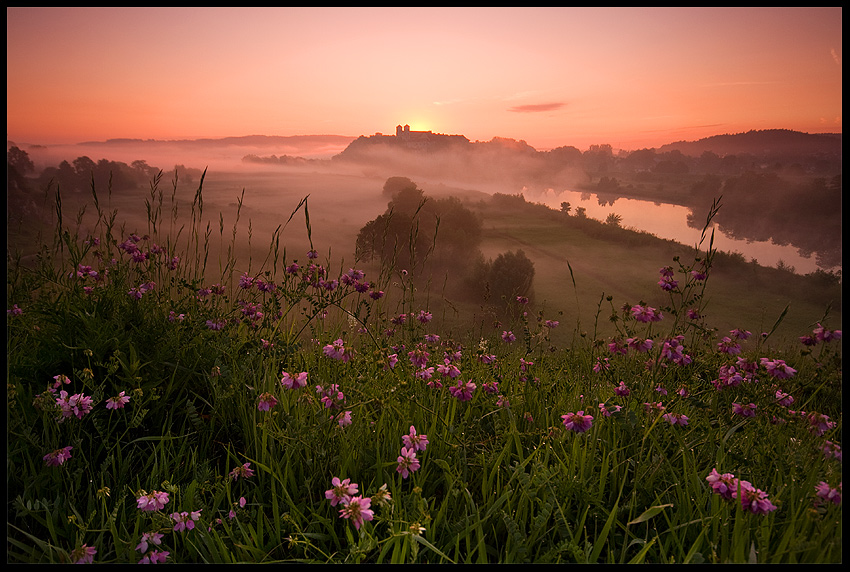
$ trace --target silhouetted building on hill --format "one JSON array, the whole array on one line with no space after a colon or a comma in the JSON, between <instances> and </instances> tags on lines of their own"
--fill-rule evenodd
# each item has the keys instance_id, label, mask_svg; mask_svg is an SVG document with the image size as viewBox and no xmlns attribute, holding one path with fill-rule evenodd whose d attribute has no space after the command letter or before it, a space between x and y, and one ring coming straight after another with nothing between
<instances>
[{"instance_id":1,"label":"silhouetted building on hill","mask_svg":"<svg viewBox=\"0 0 850 572\"><path fill-rule=\"evenodd\" d=\"M469 141L465 136L459 135L450 135L435 133L431 131L412 131L407 123L405 126L397 125L396 130L396 142L406 148L411 149L430 149L442 147L449 144L456 143L468 143Z\"/></svg>"},{"instance_id":2,"label":"silhouetted building on hill","mask_svg":"<svg viewBox=\"0 0 850 572\"><path fill-rule=\"evenodd\" d=\"M437 133L430 131L411 131L409 125L397 125L395 136L387 135L377 132L371 136L361 136L351 142L347 148L333 158L363 160L373 151L385 146L396 149L418 152L434 152L457 146L465 148L471 143L464 135L449 135Z\"/></svg>"},{"instance_id":3,"label":"silhouetted building on hill","mask_svg":"<svg viewBox=\"0 0 850 572\"><path fill-rule=\"evenodd\" d=\"M433 135L432 131L411 131L409 125L407 124L402 127L401 125L397 125L396 130L396 136L403 139L410 140L423 139L428 138L429 135Z\"/></svg>"}]
</instances>

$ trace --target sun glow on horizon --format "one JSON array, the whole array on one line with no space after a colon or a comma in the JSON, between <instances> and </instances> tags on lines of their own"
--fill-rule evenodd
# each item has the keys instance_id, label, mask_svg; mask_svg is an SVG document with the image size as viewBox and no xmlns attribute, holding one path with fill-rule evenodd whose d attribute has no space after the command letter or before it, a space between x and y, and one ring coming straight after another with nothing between
<instances>
[{"instance_id":1,"label":"sun glow on horizon","mask_svg":"<svg viewBox=\"0 0 850 572\"><path fill-rule=\"evenodd\" d=\"M200 138L256 133L285 136L324 134L352 136L395 132L396 125L484 141L499 137L523 140L536 149L608 143L624 149L660 146L678 140L766 129L787 129L811 133L842 132L841 8L386 8L266 8L7 8L7 139L29 143L74 142L120 138L169 139L191 133Z\"/></svg>"}]
</instances>

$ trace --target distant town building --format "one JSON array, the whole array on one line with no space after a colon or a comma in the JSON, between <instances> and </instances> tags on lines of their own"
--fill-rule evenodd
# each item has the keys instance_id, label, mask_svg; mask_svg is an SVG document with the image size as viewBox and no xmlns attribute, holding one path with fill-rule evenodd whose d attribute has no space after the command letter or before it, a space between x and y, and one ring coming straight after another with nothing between
<instances>
[{"instance_id":1,"label":"distant town building","mask_svg":"<svg viewBox=\"0 0 850 572\"><path fill-rule=\"evenodd\" d=\"M336 157L344 159L348 158L361 157L377 144L405 150L431 152L445 149L459 145L464 147L470 143L464 135L449 135L437 133L430 131L411 131L409 125L397 125L395 135L387 135L377 132L371 136L361 136L351 142L347 148Z\"/></svg>"},{"instance_id":2,"label":"distant town building","mask_svg":"<svg viewBox=\"0 0 850 572\"><path fill-rule=\"evenodd\" d=\"M409 125L405 124L402 128L401 124L396 127L396 136L400 138L411 139L417 139L428 138L428 136L433 135L432 131L411 131Z\"/></svg>"}]
</instances>

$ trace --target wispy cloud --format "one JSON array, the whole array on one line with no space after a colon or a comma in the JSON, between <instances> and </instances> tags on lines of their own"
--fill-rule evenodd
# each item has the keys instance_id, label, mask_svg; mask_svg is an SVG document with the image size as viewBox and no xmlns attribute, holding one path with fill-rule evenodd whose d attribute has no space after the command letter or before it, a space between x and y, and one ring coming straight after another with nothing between
<instances>
[{"instance_id":1,"label":"wispy cloud","mask_svg":"<svg viewBox=\"0 0 850 572\"><path fill-rule=\"evenodd\" d=\"M841 59L834 48L831 48L830 52L831 52L832 57L836 64L840 66L841 64Z\"/></svg>"},{"instance_id":2,"label":"wispy cloud","mask_svg":"<svg viewBox=\"0 0 850 572\"><path fill-rule=\"evenodd\" d=\"M703 85L703 87L718 87L739 86L762 85L769 85L776 84L782 82L774 81L739 81L735 82L721 82L706 84Z\"/></svg>"},{"instance_id":3,"label":"wispy cloud","mask_svg":"<svg viewBox=\"0 0 850 572\"><path fill-rule=\"evenodd\" d=\"M439 106L444 105L449 105L464 102L464 100L462 99L451 99L449 100L437 101L433 101L432 104L435 105Z\"/></svg>"},{"instance_id":4,"label":"wispy cloud","mask_svg":"<svg viewBox=\"0 0 850 572\"><path fill-rule=\"evenodd\" d=\"M508 111L524 113L531 113L551 111L560 108L567 104L560 102L551 102L553 103L533 104L521 105L508 108Z\"/></svg>"}]
</instances>

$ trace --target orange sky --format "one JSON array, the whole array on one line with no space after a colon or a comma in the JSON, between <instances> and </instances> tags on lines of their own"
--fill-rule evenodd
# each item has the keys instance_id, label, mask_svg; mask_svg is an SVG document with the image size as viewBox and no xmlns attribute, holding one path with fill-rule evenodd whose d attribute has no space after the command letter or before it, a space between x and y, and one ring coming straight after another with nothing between
<instances>
[{"instance_id":1,"label":"orange sky","mask_svg":"<svg viewBox=\"0 0 850 572\"><path fill-rule=\"evenodd\" d=\"M520 139L541 150L567 144L585 150L590 144L609 143L617 148L657 147L669 142L756 129L784 128L814 133L842 131L842 8L655 8L52 8L7 8L7 138L18 143L56 144L115 138L171 139L249 135L336 134L354 136L393 132L396 124L409 123L413 129L465 135L473 141L499 136Z\"/></svg>"}]
</instances>

